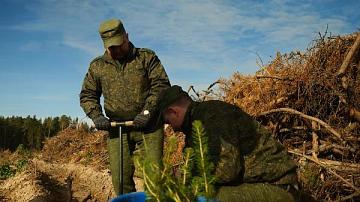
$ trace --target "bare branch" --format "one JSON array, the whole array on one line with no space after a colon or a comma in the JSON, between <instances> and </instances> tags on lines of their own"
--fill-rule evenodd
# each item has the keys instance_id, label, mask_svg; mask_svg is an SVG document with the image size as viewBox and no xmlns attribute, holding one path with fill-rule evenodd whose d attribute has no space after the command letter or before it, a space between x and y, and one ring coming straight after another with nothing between
<instances>
[{"instance_id":1,"label":"bare branch","mask_svg":"<svg viewBox=\"0 0 360 202\"><path fill-rule=\"evenodd\" d=\"M359 123L360 121L360 112L354 108L351 108L350 111L350 117L351 117L358 121Z\"/></svg>"},{"instance_id":2,"label":"bare branch","mask_svg":"<svg viewBox=\"0 0 360 202\"><path fill-rule=\"evenodd\" d=\"M359 192L360 190L360 189L339 175L335 172L330 169L326 164L324 164L320 161L311 157L297 152L292 150L288 150L289 153L297 155L305 158L319 165L324 168L338 178L346 184L352 188L357 192Z\"/></svg>"},{"instance_id":3,"label":"bare branch","mask_svg":"<svg viewBox=\"0 0 360 202\"><path fill-rule=\"evenodd\" d=\"M360 195L360 192L354 192L354 193L345 197L341 197L341 198L335 201L336 202L341 202L346 201Z\"/></svg>"},{"instance_id":4,"label":"bare branch","mask_svg":"<svg viewBox=\"0 0 360 202\"><path fill-rule=\"evenodd\" d=\"M293 81L294 79L286 77L273 76L263 75L256 75L257 80L258 79L263 78L269 78L281 80L286 80Z\"/></svg>"},{"instance_id":5,"label":"bare branch","mask_svg":"<svg viewBox=\"0 0 360 202\"><path fill-rule=\"evenodd\" d=\"M353 45L350 50L346 56L346 57L337 73L337 76L342 76L346 71L351 61L357 50L360 46L360 33L359 33Z\"/></svg>"},{"instance_id":6,"label":"bare branch","mask_svg":"<svg viewBox=\"0 0 360 202\"><path fill-rule=\"evenodd\" d=\"M200 94L193 88L195 87L191 85L188 89L187 92L189 94L191 90L193 91L198 98L199 100L200 98Z\"/></svg>"},{"instance_id":7,"label":"bare branch","mask_svg":"<svg viewBox=\"0 0 360 202\"><path fill-rule=\"evenodd\" d=\"M270 106L274 106L282 103L288 100L290 98L288 97L281 97L277 99L270 102L269 105Z\"/></svg>"},{"instance_id":8,"label":"bare branch","mask_svg":"<svg viewBox=\"0 0 360 202\"><path fill-rule=\"evenodd\" d=\"M215 85L220 83L220 80L218 80L209 85L209 87L207 89L208 92L214 85L215 87Z\"/></svg>"},{"instance_id":9,"label":"bare branch","mask_svg":"<svg viewBox=\"0 0 360 202\"><path fill-rule=\"evenodd\" d=\"M317 122L318 123L334 135L341 140L343 140L342 139L341 135L330 126L326 123L323 121L319 119L305 114L296 110L289 108L277 108L279 109L274 109L264 112L261 113L256 116L264 116L269 114L279 112L283 112L298 115L303 118L313 121Z\"/></svg>"},{"instance_id":10,"label":"bare branch","mask_svg":"<svg viewBox=\"0 0 360 202\"><path fill-rule=\"evenodd\" d=\"M212 89L215 85L220 83L220 80L218 80L216 81L209 85L210 86L206 89L208 90L203 91L204 93L204 95L202 99L204 101L211 92L212 94L212 90L211 87Z\"/></svg>"}]
</instances>

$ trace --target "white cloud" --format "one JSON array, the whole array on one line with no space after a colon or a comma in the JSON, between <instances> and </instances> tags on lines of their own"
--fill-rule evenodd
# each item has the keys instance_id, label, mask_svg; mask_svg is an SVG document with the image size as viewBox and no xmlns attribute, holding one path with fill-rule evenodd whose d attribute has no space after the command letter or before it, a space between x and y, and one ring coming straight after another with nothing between
<instances>
[{"instance_id":1,"label":"white cloud","mask_svg":"<svg viewBox=\"0 0 360 202\"><path fill-rule=\"evenodd\" d=\"M178 71L191 71L201 72L204 77L208 71L228 72L239 67L244 67L244 72L249 72L256 69L256 56L251 52L256 52L267 57L279 51L305 48L318 32L325 30L326 25L329 25L329 30L336 34L342 33L346 30L351 30L351 23L346 21L345 13L334 13L330 16L322 16L321 9L314 6L312 1L297 2L285 0L276 0L263 2L245 1L222 1L210 0L192 1L188 0L166 1L155 0L141 1L124 1L116 0L94 1L80 1L70 0L56 1L42 0L39 7L28 7L32 12L36 13L37 19L17 26L14 28L29 31L45 31L60 34L62 43L70 47L82 50L91 55L101 54L103 49L102 44L97 32L99 22L110 17L115 17L123 19L126 28L129 33L130 39L134 41L136 45L148 47L157 50L163 63L174 73L174 79Z\"/></svg>"},{"instance_id":2,"label":"white cloud","mask_svg":"<svg viewBox=\"0 0 360 202\"><path fill-rule=\"evenodd\" d=\"M64 37L63 44L64 44L73 48L83 50L91 54L92 55L98 55L102 53L103 51L103 49L99 47L99 45L93 41L85 41L85 40L81 38L77 38L79 37L75 35L76 36L65 35Z\"/></svg>"}]
</instances>

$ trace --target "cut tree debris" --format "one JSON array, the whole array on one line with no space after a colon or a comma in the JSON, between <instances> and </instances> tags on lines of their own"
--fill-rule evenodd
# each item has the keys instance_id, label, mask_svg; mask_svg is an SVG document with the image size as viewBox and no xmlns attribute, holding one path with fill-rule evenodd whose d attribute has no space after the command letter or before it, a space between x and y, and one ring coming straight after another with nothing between
<instances>
[{"instance_id":1,"label":"cut tree debris","mask_svg":"<svg viewBox=\"0 0 360 202\"><path fill-rule=\"evenodd\" d=\"M322 201L347 200L360 201L360 154L359 150L360 136L360 33L354 33L346 36L324 36L320 34L320 38L314 41L312 45L303 53L298 51L285 54L278 53L271 63L264 66L254 75L243 75L237 72L229 79L221 79L219 87L222 95L221 99L239 106L253 116L268 128L278 140L282 142L298 163L298 175L303 188L311 193L317 199Z\"/></svg>"}]
</instances>

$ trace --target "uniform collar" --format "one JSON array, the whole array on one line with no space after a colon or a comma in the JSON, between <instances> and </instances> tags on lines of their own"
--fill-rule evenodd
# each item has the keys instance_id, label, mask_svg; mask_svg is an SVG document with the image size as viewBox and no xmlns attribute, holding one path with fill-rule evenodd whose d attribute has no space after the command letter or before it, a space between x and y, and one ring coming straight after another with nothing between
<instances>
[{"instance_id":1,"label":"uniform collar","mask_svg":"<svg viewBox=\"0 0 360 202\"><path fill-rule=\"evenodd\" d=\"M136 54L137 49L134 46L131 42L129 43L130 49L128 54L123 60L119 61L117 61L121 63L121 64L134 58ZM105 51L102 57L105 61L111 63L116 64L117 62L111 58L111 56L106 52L108 51Z\"/></svg>"},{"instance_id":2,"label":"uniform collar","mask_svg":"<svg viewBox=\"0 0 360 202\"><path fill-rule=\"evenodd\" d=\"M194 107L198 105L198 102L192 101L192 102L189 106L185 114L183 123L181 127L181 131L187 135L190 135L192 130L192 118L194 111Z\"/></svg>"}]
</instances>

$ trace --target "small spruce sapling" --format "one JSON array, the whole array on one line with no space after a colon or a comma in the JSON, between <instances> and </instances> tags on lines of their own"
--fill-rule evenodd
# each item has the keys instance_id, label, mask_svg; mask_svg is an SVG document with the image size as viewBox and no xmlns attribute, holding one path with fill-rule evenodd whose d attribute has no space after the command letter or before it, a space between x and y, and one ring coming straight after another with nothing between
<instances>
[{"instance_id":1,"label":"small spruce sapling","mask_svg":"<svg viewBox=\"0 0 360 202\"><path fill-rule=\"evenodd\" d=\"M215 181L214 172L214 166L211 162L208 155L208 141L202 123L199 121L194 121L192 125L193 147L186 148L184 151L183 156L184 161L180 168L181 174L179 177L175 176L173 172L172 157L175 154L177 146L177 140L175 136L171 136L168 140L168 144L164 151L162 162L159 166L149 161L149 159L143 158L134 159L143 176L145 189L147 196L147 201L162 201L187 202L196 201L197 196L204 196L207 198L214 198L214 188L213 184ZM198 175L193 176L194 170L195 168ZM145 141L145 152L147 149Z\"/></svg>"}]
</instances>

